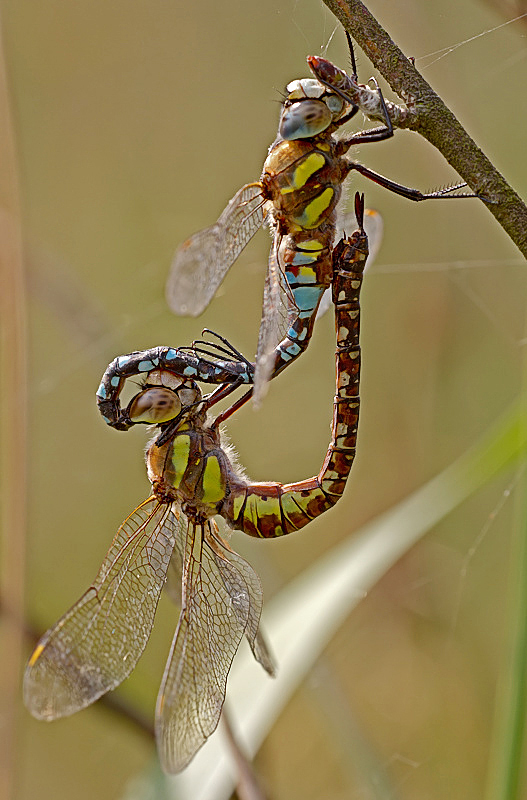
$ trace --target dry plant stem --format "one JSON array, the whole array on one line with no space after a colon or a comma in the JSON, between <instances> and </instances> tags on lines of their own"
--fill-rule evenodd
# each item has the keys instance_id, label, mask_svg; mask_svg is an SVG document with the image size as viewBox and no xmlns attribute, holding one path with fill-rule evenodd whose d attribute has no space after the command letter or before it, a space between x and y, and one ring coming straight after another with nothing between
<instances>
[{"instance_id":1,"label":"dry plant stem","mask_svg":"<svg viewBox=\"0 0 527 800\"><path fill-rule=\"evenodd\" d=\"M404 127L419 133L438 149L448 162L476 193L491 201L484 203L526 258L527 256L527 207L470 137L453 114L392 40L360 0L323 0L327 6L359 45L390 86L405 102L412 112L405 120ZM397 127L397 117L392 121Z\"/></svg>"},{"instance_id":2,"label":"dry plant stem","mask_svg":"<svg viewBox=\"0 0 527 800\"><path fill-rule=\"evenodd\" d=\"M230 752L236 766L237 772L237 795L240 800L266 800L266 796L261 786L252 763L245 753L237 739L232 727L228 713L224 707L222 713L221 721L223 729L229 744Z\"/></svg>"},{"instance_id":3,"label":"dry plant stem","mask_svg":"<svg viewBox=\"0 0 527 800\"><path fill-rule=\"evenodd\" d=\"M0 678L0 717L2 721L2 746L0 750L0 798L15 797L16 782L20 677L23 660L23 633L26 518L27 494L26 472L27 462L27 394L26 299L20 221L17 167L0 21L0 150L0 287L1 353L0 374L1 401L0 424L1 450L0 472L1 482L1 518L3 534L1 561L1 602L10 612L2 618Z\"/></svg>"}]
</instances>

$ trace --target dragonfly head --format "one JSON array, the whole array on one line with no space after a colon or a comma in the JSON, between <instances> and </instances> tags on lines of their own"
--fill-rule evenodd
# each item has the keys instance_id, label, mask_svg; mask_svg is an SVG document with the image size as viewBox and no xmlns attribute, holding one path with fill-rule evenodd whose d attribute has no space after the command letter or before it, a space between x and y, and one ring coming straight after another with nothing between
<instances>
[{"instance_id":1,"label":"dragonfly head","mask_svg":"<svg viewBox=\"0 0 527 800\"><path fill-rule=\"evenodd\" d=\"M331 91L314 78L308 78L293 81L287 85L287 96L284 104L279 127L279 133L283 139L290 140L309 138L321 133L342 116L346 105L343 99Z\"/></svg>"},{"instance_id":2,"label":"dragonfly head","mask_svg":"<svg viewBox=\"0 0 527 800\"><path fill-rule=\"evenodd\" d=\"M164 423L174 419L201 400L201 392L198 386L194 381L177 375L167 370L154 370L148 374L143 390L134 396L128 406L126 412L131 422L135 423L156 424Z\"/></svg>"}]
</instances>

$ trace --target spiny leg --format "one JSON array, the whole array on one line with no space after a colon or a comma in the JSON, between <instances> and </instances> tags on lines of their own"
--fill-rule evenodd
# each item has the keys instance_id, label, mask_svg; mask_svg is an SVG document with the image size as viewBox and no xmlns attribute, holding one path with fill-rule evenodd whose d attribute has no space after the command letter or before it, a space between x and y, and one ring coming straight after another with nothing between
<instances>
[{"instance_id":1,"label":"spiny leg","mask_svg":"<svg viewBox=\"0 0 527 800\"><path fill-rule=\"evenodd\" d=\"M246 403L251 397L255 387L251 387L248 391L224 411L219 414L212 423L211 427L216 428L223 423ZM223 395L214 400L214 403L227 396L232 392L234 387L225 383ZM207 402L208 409L211 405L210 402ZM212 394L216 395L216 391ZM223 387L218 387L222 389Z\"/></svg>"},{"instance_id":2,"label":"spiny leg","mask_svg":"<svg viewBox=\"0 0 527 800\"><path fill-rule=\"evenodd\" d=\"M313 56L308 57L308 63L317 80L339 96L352 107L350 112L339 121L339 127L353 117L358 109L358 93L366 89L357 83L356 69L352 42L346 31L352 61L353 73L351 77L324 58ZM438 191L423 193L386 178L359 164L351 162L351 169L355 169L365 176L387 189L408 199L415 201L421 201L427 199L443 199L465 197L481 197L474 193L461 193L453 196L449 193L468 185L464 182ZM339 143L340 153L344 154L352 145L380 141L392 137L394 133L392 122L383 94L376 80L371 78L375 85L380 115L383 120L384 126L351 134L342 138Z\"/></svg>"},{"instance_id":3,"label":"spiny leg","mask_svg":"<svg viewBox=\"0 0 527 800\"><path fill-rule=\"evenodd\" d=\"M254 369L254 365L237 349L232 344L229 340L211 329L203 328L202 334L209 334L222 342L224 346L219 345L218 343L207 340L195 340L189 349L195 352L203 352L218 358L217 352L219 355L219 359L223 361L221 355L227 355L230 360L236 363L241 362L245 364L250 370ZM212 349L212 351L201 350L196 345L204 345ZM180 348L185 350L188 348Z\"/></svg>"},{"instance_id":4,"label":"spiny leg","mask_svg":"<svg viewBox=\"0 0 527 800\"><path fill-rule=\"evenodd\" d=\"M389 179L358 163L349 161L348 164L349 171L355 170L365 177L394 193L416 202L431 199L455 199L473 197L480 197L476 193L471 193L449 194L468 185L464 182L431 192L425 193L413 188L405 186Z\"/></svg>"}]
</instances>

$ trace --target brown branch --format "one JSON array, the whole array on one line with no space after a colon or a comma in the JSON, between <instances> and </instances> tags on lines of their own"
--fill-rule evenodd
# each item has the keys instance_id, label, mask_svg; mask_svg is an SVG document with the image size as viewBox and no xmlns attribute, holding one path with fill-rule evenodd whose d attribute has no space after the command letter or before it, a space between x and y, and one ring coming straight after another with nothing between
<instances>
[{"instance_id":1,"label":"brown branch","mask_svg":"<svg viewBox=\"0 0 527 800\"><path fill-rule=\"evenodd\" d=\"M266 800L267 796L264 791L254 766L251 760L246 753L233 729L229 716L224 705L221 718L222 726L229 745L231 755L236 766L237 774L236 778L237 784L236 789L237 797L241 800Z\"/></svg>"},{"instance_id":2,"label":"brown branch","mask_svg":"<svg viewBox=\"0 0 527 800\"><path fill-rule=\"evenodd\" d=\"M521 199L471 138L453 114L392 40L360 0L323 0L361 48L390 86L410 107L412 112L404 126L419 133L438 149L448 162L476 193L489 201L484 203L523 254L527 258L527 208Z\"/></svg>"}]
</instances>

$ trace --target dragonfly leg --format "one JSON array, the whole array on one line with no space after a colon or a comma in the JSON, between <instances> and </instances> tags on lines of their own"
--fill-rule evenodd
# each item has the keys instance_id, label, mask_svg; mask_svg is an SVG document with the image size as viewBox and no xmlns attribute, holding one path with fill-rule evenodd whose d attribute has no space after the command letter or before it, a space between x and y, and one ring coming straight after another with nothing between
<instances>
[{"instance_id":1,"label":"dragonfly leg","mask_svg":"<svg viewBox=\"0 0 527 800\"><path fill-rule=\"evenodd\" d=\"M344 116L339 119L338 124L339 127L345 124L355 117L359 110L359 106L353 105L350 111Z\"/></svg>"},{"instance_id":2,"label":"dragonfly leg","mask_svg":"<svg viewBox=\"0 0 527 800\"><path fill-rule=\"evenodd\" d=\"M250 376L254 371L254 364L250 361L238 350L234 347L230 341L213 330L204 328L202 334L206 333L216 338L223 343L223 346L217 342L206 340L195 340L190 347L180 348L181 350L192 353L198 353L211 356L215 360L210 362L204 359L199 359L202 366L208 365L212 367L218 362L222 364L228 363L240 365L245 365ZM227 362L224 360L227 355Z\"/></svg>"},{"instance_id":3,"label":"dragonfly leg","mask_svg":"<svg viewBox=\"0 0 527 800\"><path fill-rule=\"evenodd\" d=\"M210 394L203 398L208 411L213 406L230 395L233 391L243 385L245 383L241 380L232 384L226 383L219 386ZM215 425L214 421L213 425Z\"/></svg>"},{"instance_id":4,"label":"dragonfly leg","mask_svg":"<svg viewBox=\"0 0 527 800\"><path fill-rule=\"evenodd\" d=\"M211 425L212 428L217 428L250 399L253 393L253 387L252 387L228 408L217 416ZM216 400L214 402L227 396L236 387L234 385L226 385L226 391ZM211 407L209 403L207 407ZM215 396L216 392L213 393Z\"/></svg>"},{"instance_id":5,"label":"dragonfly leg","mask_svg":"<svg viewBox=\"0 0 527 800\"><path fill-rule=\"evenodd\" d=\"M355 170L365 177L394 193L416 202L431 199L445 199L468 198L480 197L480 195L473 193L469 193L449 194L452 192L467 186L466 182L461 182L458 184L450 186L431 192L424 193L416 189L405 186L389 179L362 165L357 162L348 161L348 171Z\"/></svg>"},{"instance_id":6,"label":"dragonfly leg","mask_svg":"<svg viewBox=\"0 0 527 800\"><path fill-rule=\"evenodd\" d=\"M384 124L376 128L360 131L345 137L346 149L358 144L382 141L394 137L394 131L393 126L381 88L375 78L370 79L375 85L380 111L382 115Z\"/></svg>"}]
</instances>

